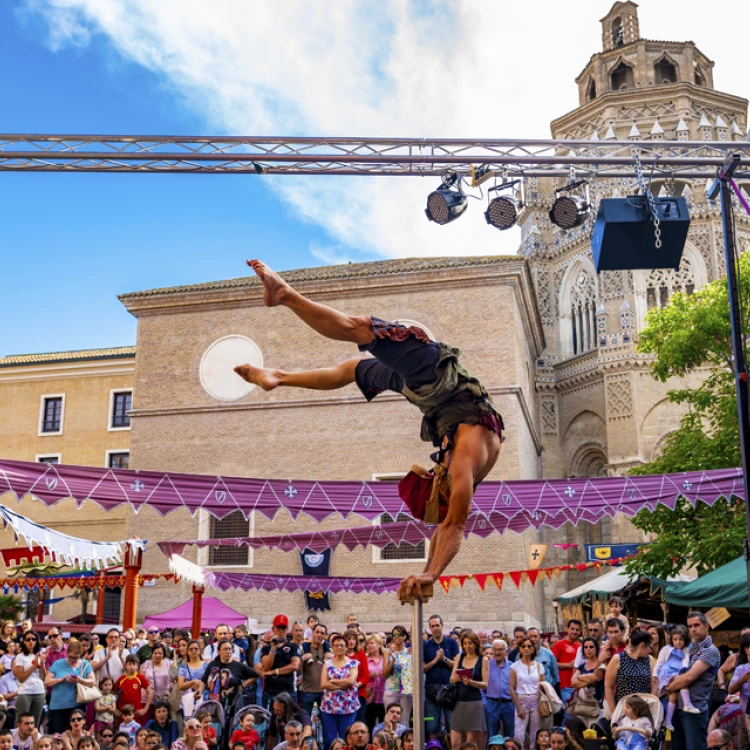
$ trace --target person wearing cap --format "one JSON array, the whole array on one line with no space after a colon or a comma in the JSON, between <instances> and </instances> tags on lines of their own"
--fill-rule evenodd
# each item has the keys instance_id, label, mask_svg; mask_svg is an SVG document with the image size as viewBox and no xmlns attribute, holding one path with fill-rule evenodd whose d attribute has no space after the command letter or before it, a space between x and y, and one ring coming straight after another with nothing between
<instances>
[{"instance_id":1,"label":"person wearing cap","mask_svg":"<svg viewBox=\"0 0 750 750\"><path fill-rule=\"evenodd\" d=\"M261 649L261 663L264 679L263 706L268 707L279 693L286 692L296 697L296 675L301 665L301 652L299 646L286 639L289 623L288 617L283 614L277 614L273 622L271 643Z\"/></svg>"},{"instance_id":2,"label":"person wearing cap","mask_svg":"<svg viewBox=\"0 0 750 750\"><path fill-rule=\"evenodd\" d=\"M427 742L425 746L425 750L444 750L442 743L437 739L432 739Z\"/></svg>"},{"instance_id":3,"label":"person wearing cap","mask_svg":"<svg viewBox=\"0 0 750 750\"><path fill-rule=\"evenodd\" d=\"M221 623L215 627L215 640L206 646L203 653L204 660L208 661L212 661L217 657L218 645L221 641L229 639L231 641L230 629L227 624ZM242 661L242 652L238 645L232 641L232 661Z\"/></svg>"}]
</instances>

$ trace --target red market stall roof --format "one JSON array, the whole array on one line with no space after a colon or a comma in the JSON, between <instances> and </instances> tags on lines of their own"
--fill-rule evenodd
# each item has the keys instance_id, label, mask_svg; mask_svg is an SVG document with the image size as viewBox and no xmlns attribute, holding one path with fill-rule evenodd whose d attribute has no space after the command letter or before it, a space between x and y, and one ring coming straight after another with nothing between
<instances>
[{"instance_id":1,"label":"red market stall roof","mask_svg":"<svg viewBox=\"0 0 750 750\"><path fill-rule=\"evenodd\" d=\"M216 598L203 597L202 604L201 631L214 630L217 625L223 623L233 627L240 624L246 624L248 619L246 615L236 611ZM145 617L143 628L156 627L163 631L180 627L190 627L193 614L193 599L189 600L175 608L162 613Z\"/></svg>"}]
</instances>

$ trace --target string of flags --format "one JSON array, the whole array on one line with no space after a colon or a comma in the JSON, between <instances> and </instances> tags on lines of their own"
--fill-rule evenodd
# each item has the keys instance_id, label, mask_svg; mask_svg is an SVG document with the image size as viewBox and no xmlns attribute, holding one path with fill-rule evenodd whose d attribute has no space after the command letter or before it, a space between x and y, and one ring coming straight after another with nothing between
<instances>
[{"instance_id":1,"label":"string of flags","mask_svg":"<svg viewBox=\"0 0 750 750\"><path fill-rule=\"evenodd\" d=\"M440 576L438 580L440 584L447 593L453 588L462 588L468 579L476 582L483 592L487 586L495 587L500 590L506 577L510 578L517 588L523 583L528 582L534 585L541 578L551 579L553 575L558 579L563 572L574 570L580 572L593 567L598 571L602 565L612 566L624 562L629 557L621 557L576 564L568 564L559 566L503 572L484 573L480 574L454 575Z\"/></svg>"},{"instance_id":2,"label":"string of flags","mask_svg":"<svg viewBox=\"0 0 750 750\"><path fill-rule=\"evenodd\" d=\"M30 577L0 578L0 586L5 594L14 592L36 590L40 587L49 589L60 588L79 588L84 587L95 590L101 586L112 588L125 586L126 579L124 575L117 575L111 576L70 577ZM139 574L137 578L138 585L142 586L150 582L158 580L172 581L176 583L181 579L173 573L161 573L159 574Z\"/></svg>"}]
</instances>

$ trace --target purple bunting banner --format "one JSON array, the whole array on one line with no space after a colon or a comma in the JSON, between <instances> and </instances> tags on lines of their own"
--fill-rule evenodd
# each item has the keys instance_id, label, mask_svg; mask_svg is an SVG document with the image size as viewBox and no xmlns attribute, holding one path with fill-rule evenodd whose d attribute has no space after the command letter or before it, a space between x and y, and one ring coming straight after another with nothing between
<instances>
[{"instance_id":1,"label":"purple bunting banner","mask_svg":"<svg viewBox=\"0 0 750 750\"><path fill-rule=\"evenodd\" d=\"M301 513L319 522L337 513L345 518L354 514L370 521L385 513L393 517L406 511L395 482L375 482L256 479L126 470L5 460L0 460L0 494L10 492L19 500L28 494L49 505L71 497L80 505L88 499L108 511L125 503L139 509L147 505L164 515L178 509L186 509L192 514L201 509L219 519L239 509L246 518L255 511L272 520L283 507L296 519ZM741 469L728 469L662 475L567 479L551 480L485 481L476 489L471 512L472 534L487 535L494 531L517 530L545 525L558 528L567 522L596 522L606 515L621 513L631 516L645 508L653 510L660 504L672 509L681 495L694 505L698 500L711 505L720 498L744 497ZM319 549L314 543L305 542L312 549Z\"/></svg>"},{"instance_id":2,"label":"purple bunting banner","mask_svg":"<svg viewBox=\"0 0 750 750\"><path fill-rule=\"evenodd\" d=\"M222 590L237 589L245 591L254 589L266 591L280 591L294 592L306 589L316 591L361 594L365 593L376 594L390 593L398 590L401 578L323 577L268 575L255 575L236 573L215 573L212 585Z\"/></svg>"}]
</instances>

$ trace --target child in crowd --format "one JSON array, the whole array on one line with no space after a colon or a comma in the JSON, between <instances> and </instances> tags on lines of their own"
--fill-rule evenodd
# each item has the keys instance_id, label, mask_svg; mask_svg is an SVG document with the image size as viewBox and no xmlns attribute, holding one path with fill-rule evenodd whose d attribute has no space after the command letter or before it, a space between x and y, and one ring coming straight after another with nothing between
<instances>
[{"instance_id":1,"label":"child in crowd","mask_svg":"<svg viewBox=\"0 0 750 750\"><path fill-rule=\"evenodd\" d=\"M99 688L102 694L100 698L95 702L95 720L93 726L98 741L101 742L101 734L104 729L114 730L114 712L116 708L117 698L113 693L114 681L111 676L106 675L100 679ZM110 733L110 739L114 735Z\"/></svg>"},{"instance_id":2,"label":"child in crowd","mask_svg":"<svg viewBox=\"0 0 750 750\"><path fill-rule=\"evenodd\" d=\"M230 742L234 743L238 741L244 743L246 750L253 750L260 741L259 733L255 729L255 717L248 711L242 717L239 729L235 730L231 738Z\"/></svg>"},{"instance_id":3,"label":"child in crowd","mask_svg":"<svg viewBox=\"0 0 750 750\"><path fill-rule=\"evenodd\" d=\"M217 737L215 728L212 725L212 718L209 712L204 710L200 710L195 717L200 723L202 728L202 734L203 740L211 750L217 747Z\"/></svg>"},{"instance_id":4,"label":"child in crowd","mask_svg":"<svg viewBox=\"0 0 750 750\"><path fill-rule=\"evenodd\" d=\"M230 743L230 750L246 750L244 743L237 741L239 742L234 742Z\"/></svg>"},{"instance_id":5,"label":"child in crowd","mask_svg":"<svg viewBox=\"0 0 750 750\"><path fill-rule=\"evenodd\" d=\"M120 713L122 720L119 726L119 732L128 734L128 740L131 747L135 746L136 740L136 735L141 726L134 719L135 710L133 704L126 704L120 707ZM118 682L124 678L120 677Z\"/></svg>"},{"instance_id":6,"label":"child in crowd","mask_svg":"<svg viewBox=\"0 0 750 750\"><path fill-rule=\"evenodd\" d=\"M629 638L629 624L626 616L622 614L624 607L624 600L620 597L614 596L609 599L608 604L610 611L608 619L614 618L618 619L622 622L625 631L624 638Z\"/></svg>"},{"instance_id":7,"label":"child in crowd","mask_svg":"<svg viewBox=\"0 0 750 750\"><path fill-rule=\"evenodd\" d=\"M550 746L550 737L549 730L542 728L537 731L535 739L534 750L549 750Z\"/></svg>"},{"instance_id":8,"label":"child in crowd","mask_svg":"<svg viewBox=\"0 0 750 750\"><path fill-rule=\"evenodd\" d=\"M19 648L18 643L12 641L7 644L7 651L0 659L0 673L10 670Z\"/></svg>"},{"instance_id":9,"label":"child in crowd","mask_svg":"<svg viewBox=\"0 0 750 750\"><path fill-rule=\"evenodd\" d=\"M135 740L135 750L146 750L146 740L150 730L143 726L137 730Z\"/></svg>"},{"instance_id":10,"label":"child in crowd","mask_svg":"<svg viewBox=\"0 0 750 750\"><path fill-rule=\"evenodd\" d=\"M127 655L125 662L126 673L117 679L114 687L115 691L119 691L118 706L121 713L125 705L130 705L134 713L138 712L141 716L151 703L153 692L151 685L146 677L138 673L139 663L138 657L134 655ZM142 702L142 689L147 690L147 703L144 710Z\"/></svg>"},{"instance_id":11,"label":"child in crowd","mask_svg":"<svg viewBox=\"0 0 750 750\"><path fill-rule=\"evenodd\" d=\"M94 737L86 735L80 738L78 744L78 750L98 750L98 746Z\"/></svg>"},{"instance_id":12,"label":"child in crowd","mask_svg":"<svg viewBox=\"0 0 750 750\"><path fill-rule=\"evenodd\" d=\"M661 667L658 676L658 688L660 693L666 688L672 678L687 671L689 664L689 659L687 637L687 629L683 626L676 626L670 635L671 645L669 655ZM670 692L664 727L674 730L673 722L674 714L677 708L678 692ZM679 696L683 703L683 711L696 714L701 712L692 705L689 688L685 688L679 691Z\"/></svg>"},{"instance_id":13,"label":"child in crowd","mask_svg":"<svg viewBox=\"0 0 750 750\"><path fill-rule=\"evenodd\" d=\"M653 733L653 725L649 708L647 703L636 695L630 695L623 699L625 704L625 715L613 729L613 736L617 750L647 750L650 739Z\"/></svg>"},{"instance_id":14,"label":"child in crowd","mask_svg":"<svg viewBox=\"0 0 750 750\"><path fill-rule=\"evenodd\" d=\"M50 735L43 735L38 738L36 745L36 750L54 750L54 738Z\"/></svg>"}]
</instances>

